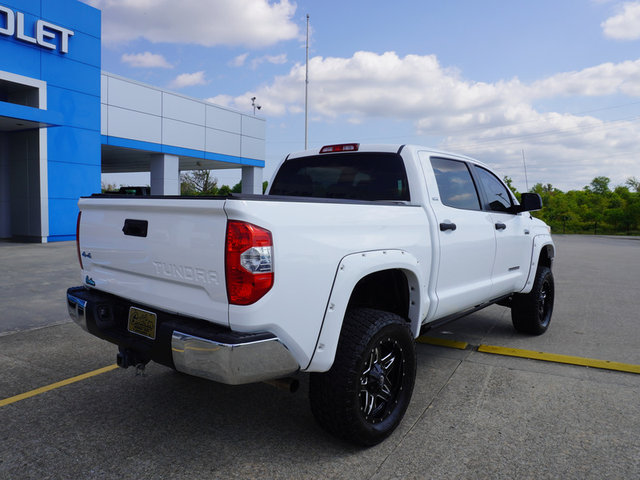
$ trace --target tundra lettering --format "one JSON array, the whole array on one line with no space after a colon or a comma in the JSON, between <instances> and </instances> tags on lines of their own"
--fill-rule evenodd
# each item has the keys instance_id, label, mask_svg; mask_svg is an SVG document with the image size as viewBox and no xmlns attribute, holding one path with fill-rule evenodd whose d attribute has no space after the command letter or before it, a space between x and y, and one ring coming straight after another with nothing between
<instances>
[{"instance_id":1,"label":"tundra lettering","mask_svg":"<svg viewBox=\"0 0 640 480\"><path fill-rule=\"evenodd\" d=\"M213 284L218 285L217 273L214 271L208 271L201 268L167 263L159 261L152 261L157 276L173 278L179 280L186 280L202 284Z\"/></svg>"}]
</instances>

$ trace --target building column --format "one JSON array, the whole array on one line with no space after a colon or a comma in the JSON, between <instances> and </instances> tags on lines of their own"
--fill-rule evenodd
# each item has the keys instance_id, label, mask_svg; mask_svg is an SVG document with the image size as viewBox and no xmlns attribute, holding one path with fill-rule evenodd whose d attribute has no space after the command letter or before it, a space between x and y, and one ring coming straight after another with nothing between
<instances>
[{"instance_id":1,"label":"building column","mask_svg":"<svg viewBox=\"0 0 640 480\"><path fill-rule=\"evenodd\" d=\"M40 230L42 243L47 243L49 234L49 210L48 175L48 157L47 153L48 149L48 129L44 128L40 128L38 133L39 141L40 184Z\"/></svg>"},{"instance_id":2,"label":"building column","mask_svg":"<svg viewBox=\"0 0 640 480\"><path fill-rule=\"evenodd\" d=\"M164 154L154 154L151 158L150 186L152 195L180 195L179 165L179 156Z\"/></svg>"},{"instance_id":3,"label":"building column","mask_svg":"<svg viewBox=\"0 0 640 480\"><path fill-rule=\"evenodd\" d=\"M263 168L259 167L242 167L242 193L251 194L262 194L262 180Z\"/></svg>"}]
</instances>

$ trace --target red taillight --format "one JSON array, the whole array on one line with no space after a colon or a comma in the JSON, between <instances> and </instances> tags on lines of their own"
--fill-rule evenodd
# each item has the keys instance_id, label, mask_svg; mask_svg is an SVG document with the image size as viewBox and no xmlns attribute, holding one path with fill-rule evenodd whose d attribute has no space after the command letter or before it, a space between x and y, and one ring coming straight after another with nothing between
<instances>
[{"instance_id":1,"label":"red taillight","mask_svg":"<svg viewBox=\"0 0 640 480\"><path fill-rule=\"evenodd\" d=\"M236 221L229 221L227 226L226 245L226 281L229 304L240 305L248 305L254 303L264 296L272 287L274 282L273 259L273 243L270 231L249 223Z\"/></svg>"},{"instance_id":2,"label":"red taillight","mask_svg":"<svg viewBox=\"0 0 640 480\"><path fill-rule=\"evenodd\" d=\"M83 269L83 264L80 249L80 226L81 216L82 212L80 211L78 214L77 220L76 233L76 239L77 253L78 259L81 269Z\"/></svg>"},{"instance_id":3,"label":"red taillight","mask_svg":"<svg viewBox=\"0 0 640 480\"><path fill-rule=\"evenodd\" d=\"M350 143L348 144L327 145L321 148L320 153L327 153L348 152L359 151L359 143Z\"/></svg>"}]
</instances>

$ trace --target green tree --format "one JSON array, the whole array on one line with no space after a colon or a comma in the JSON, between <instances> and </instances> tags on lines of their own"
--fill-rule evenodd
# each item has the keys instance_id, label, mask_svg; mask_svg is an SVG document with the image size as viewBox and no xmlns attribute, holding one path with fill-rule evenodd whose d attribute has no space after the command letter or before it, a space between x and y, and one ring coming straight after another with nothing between
<instances>
[{"instance_id":1,"label":"green tree","mask_svg":"<svg viewBox=\"0 0 640 480\"><path fill-rule=\"evenodd\" d=\"M625 208L625 216L627 220L628 224L626 233L629 235L635 230L636 232L640 226L640 192L636 191L634 195L630 198Z\"/></svg>"},{"instance_id":2,"label":"green tree","mask_svg":"<svg viewBox=\"0 0 640 480\"><path fill-rule=\"evenodd\" d=\"M601 228L604 218L604 196L588 189L585 203L586 209L584 219L593 226L593 234L597 236L599 225Z\"/></svg>"},{"instance_id":3,"label":"green tree","mask_svg":"<svg viewBox=\"0 0 640 480\"><path fill-rule=\"evenodd\" d=\"M629 188L629 189L633 190L637 193L640 193L640 180L639 180L634 177L630 177L626 180L626 184Z\"/></svg>"},{"instance_id":4,"label":"green tree","mask_svg":"<svg viewBox=\"0 0 640 480\"><path fill-rule=\"evenodd\" d=\"M589 186L585 188L589 191L599 195L603 195L610 192L609 186L610 178L603 176L599 176L594 178Z\"/></svg>"},{"instance_id":5,"label":"green tree","mask_svg":"<svg viewBox=\"0 0 640 480\"><path fill-rule=\"evenodd\" d=\"M513 184L513 180L508 176L504 176L503 179L504 182L518 200L519 202L520 200L520 194Z\"/></svg>"},{"instance_id":6,"label":"green tree","mask_svg":"<svg viewBox=\"0 0 640 480\"><path fill-rule=\"evenodd\" d=\"M619 186L611 193L606 203L606 209L604 213L604 217L609 229L614 233L629 230L628 219L625 211L625 207L627 203L629 192L627 187Z\"/></svg>"},{"instance_id":7,"label":"green tree","mask_svg":"<svg viewBox=\"0 0 640 480\"><path fill-rule=\"evenodd\" d=\"M218 195L217 179L212 174L211 170L206 170L202 169L184 172L180 175L181 187L181 194L186 195Z\"/></svg>"},{"instance_id":8,"label":"green tree","mask_svg":"<svg viewBox=\"0 0 640 480\"><path fill-rule=\"evenodd\" d=\"M216 194L216 195L223 196L227 196L231 195L232 191L231 187L230 187L227 185L223 185L223 186L219 188Z\"/></svg>"},{"instance_id":9,"label":"green tree","mask_svg":"<svg viewBox=\"0 0 640 480\"><path fill-rule=\"evenodd\" d=\"M102 193L113 192L117 191L119 187L115 184L106 184L103 182L101 182L101 191Z\"/></svg>"}]
</instances>

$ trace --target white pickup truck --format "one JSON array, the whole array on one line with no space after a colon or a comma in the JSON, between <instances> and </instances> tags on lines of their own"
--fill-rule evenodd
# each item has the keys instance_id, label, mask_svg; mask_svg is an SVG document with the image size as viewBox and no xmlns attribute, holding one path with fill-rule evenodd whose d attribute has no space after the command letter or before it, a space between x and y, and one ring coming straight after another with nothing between
<instances>
[{"instance_id":1,"label":"white pickup truck","mask_svg":"<svg viewBox=\"0 0 640 480\"><path fill-rule=\"evenodd\" d=\"M210 198L96 195L79 200L77 243L83 285L68 289L67 298L70 316L88 332L119 346L118 364L123 367L144 365L151 360L185 373L228 384L238 384L278 379L302 372L310 373L309 394L312 412L323 428L349 441L370 446L386 438L400 422L411 399L416 370L415 338L426 330L495 303L510 307L514 328L529 334L542 334L548 327L553 309L554 283L551 268L555 250L548 226L527 212L542 208L539 195L524 193L519 204L504 183L483 164L470 158L416 146L361 145L353 144L334 145L289 155L280 166L266 195L236 195Z\"/></svg>"}]
</instances>

